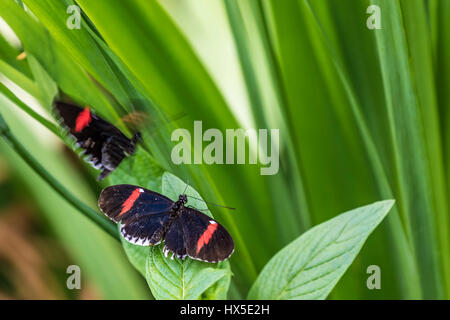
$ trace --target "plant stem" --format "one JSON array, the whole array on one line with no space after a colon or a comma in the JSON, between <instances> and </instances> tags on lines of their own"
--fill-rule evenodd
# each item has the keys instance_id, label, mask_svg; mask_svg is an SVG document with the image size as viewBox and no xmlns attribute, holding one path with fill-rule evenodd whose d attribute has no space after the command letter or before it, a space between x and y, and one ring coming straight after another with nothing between
<instances>
[{"instance_id":1,"label":"plant stem","mask_svg":"<svg viewBox=\"0 0 450 320\"><path fill-rule=\"evenodd\" d=\"M103 229L107 233L120 242L120 238L116 226L100 215L98 213L72 194L50 174L45 170L35 158L33 158L11 132L0 113L0 134L25 162L60 195L68 202L83 214Z\"/></svg>"}]
</instances>

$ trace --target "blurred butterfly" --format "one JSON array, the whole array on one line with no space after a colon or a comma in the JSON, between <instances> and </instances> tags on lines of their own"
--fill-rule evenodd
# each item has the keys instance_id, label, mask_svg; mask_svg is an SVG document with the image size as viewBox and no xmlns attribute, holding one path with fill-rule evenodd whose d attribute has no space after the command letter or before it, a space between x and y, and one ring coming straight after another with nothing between
<instances>
[{"instance_id":1,"label":"blurred butterfly","mask_svg":"<svg viewBox=\"0 0 450 320\"><path fill-rule=\"evenodd\" d=\"M137 131L131 139L124 135L121 131L111 124L98 116L88 107L81 108L79 106L59 101L55 101L54 107L62 125L68 130L70 134L75 140L77 145L83 149L83 155L87 155L85 160L95 168L102 170L97 180L102 180L115 170L124 158L134 153L137 145L141 138L141 134Z\"/></svg>"}]
</instances>

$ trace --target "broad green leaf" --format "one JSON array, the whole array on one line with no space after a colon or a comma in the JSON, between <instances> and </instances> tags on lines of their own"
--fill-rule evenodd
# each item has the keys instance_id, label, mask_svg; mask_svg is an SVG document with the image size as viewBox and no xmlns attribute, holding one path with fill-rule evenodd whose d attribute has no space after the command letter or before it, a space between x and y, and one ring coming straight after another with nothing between
<instances>
[{"instance_id":1,"label":"broad green leaf","mask_svg":"<svg viewBox=\"0 0 450 320\"><path fill-rule=\"evenodd\" d=\"M302 235L275 255L264 268L249 293L248 299L325 299L353 261L362 247L366 239L384 218L394 204L394 200L386 200L352 210L314 227Z\"/></svg>"},{"instance_id":2,"label":"broad green leaf","mask_svg":"<svg viewBox=\"0 0 450 320\"><path fill-rule=\"evenodd\" d=\"M217 281L214 285L210 287L202 293L200 300L218 300L235 299L229 295L228 291L229 293L230 287L232 274L230 270L224 277L223 277ZM229 262L222 262L222 264L226 264L225 269L229 271Z\"/></svg>"},{"instance_id":3,"label":"broad green leaf","mask_svg":"<svg viewBox=\"0 0 450 320\"><path fill-rule=\"evenodd\" d=\"M150 247L150 254L147 263L146 275L147 281L155 298L161 300L190 300L199 299L202 293L212 286L221 279L230 276L230 270L220 263L216 266L187 258L183 262L178 259L171 260L170 257L165 257L160 246ZM210 300L217 298L209 296Z\"/></svg>"},{"instance_id":4,"label":"broad green leaf","mask_svg":"<svg viewBox=\"0 0 450 320\"><path fill-rule=\"evenodd\" d=\"M147 259L150 253L149 250L150 250L148 246L141 246L135 245L127 241L121 236L121 240L123 247L130 262L136 269L141 275L145 277L146 271L146 267L145 269ZM119 226L118 229L119 231Z\"/></svg>"},{"instance_id":5,"label":"broad green leaf","mask_svg":"<svg viewBox=\"0 0 450 320\"><path fill-rule=\"evenodd\" d=\"M216 264L207 263L193 260L188 257L184 260L164 256L161 245L155 247L151 247L146 268L146 278L153 295L157 299L199 299L205 291L203 298L210 299L216 299L225 298L230 282L231 273L228 261L223 262ZM173 200L177 200L179 195L184 192L189 196L201 199L200 195L191 187L186 185L183 181L171 174L166 172L163 176L162 181L162 193ZM199 209L207 209L206 204L201 200L193 199L188 197L189 204ZM211 215L208 211L202 211L206 214Z\"/></svg>"}]
</instances>

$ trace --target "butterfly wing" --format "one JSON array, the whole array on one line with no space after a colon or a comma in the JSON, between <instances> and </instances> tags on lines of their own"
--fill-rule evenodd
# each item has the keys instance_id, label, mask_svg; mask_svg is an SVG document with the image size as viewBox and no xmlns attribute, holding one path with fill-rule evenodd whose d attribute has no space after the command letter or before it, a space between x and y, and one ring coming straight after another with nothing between
<instances>
[{"instance_id":1,"label":"butterfly wing","mask_svg":"<svg viewBox=\"0 0 450 320\"><path fill-rule=\"evenodd\" d=\"M185 243L183 227L181 219L176 218L171 225L165 236L165 245L163 251L166 257L170 251L175 254L179 258L184 259L186 256L186 245Z\"/></svg>"},{"instance_id":2,"label":"butterfly wing","mask_svg":"<svg viewBox=\"0 0 450 320\"><path fill-rule=\"evenodd\" d=\"M216 221L208 216L194 209L187 207L183 207L179 218L182 228L186 250L186 254L193 259L214 263L228 259L234 251L234 243L232 237L224 227ZM166 237L166 245L169 250L174 251L169 246L169 244ZM174 223L171 228L176 224Z\"/></svg>"},{"instance_id":3,"label":"butterfly wing","mask_svg":"<svg viewBox=\"0 0 450 320\"><path fill-rule=\"evenodd\" d=\"M133 244L143 246L156 245L160 243L164 234L165 226L169 219L169 214L164 213L162 214L158 214L146 215L138 218L126 224L121 223L120 227L120 231L125 240Z\"/></svg>"},{"instance_id":4,"label":"butterfly wing","mask_svg":"<svg viewBox=\"0 0 450 320\"><path fill-rule=\"evenodd\" d=\"M112 220L121 223L120 230L125 239L130 242L139 245L154 245L160 242L170 215L169 213L173 205L173 201L162 195L152 191L132 185L115 185L105 188L101 193L98 202L100 210Z\"/></svg>"},{"instance_id":5,"label":"butterfly wing","mask_svg":"<svg viewBox=\"0 0 450 320\"><path fill-rule=\"evenodd\" d=\"M126 137L121 131L111 124L94 114L88 107L84 108L71 104L57 101L54 105L56 112L60 116L62 124L66 127L70 134L76 141L77 145L83 149L83 153L89 157L85 160L97 169L102 169L99 180L104 179L110 172L114 170L127 155L134 152L136 145L135 141Z\"/></svg>"},{"instance_id":6,"label":"butterfly wing","mask_svg":"<svg viewBox=\"0 0 450 320\"><path fill-rule=\"evenodd\" d=\"M129 221L139 217L151 214L169 212L174 202L170 199L158 193L137 186L126 184L121 184L108 187L102 190L98 202L101 211L107 215L111 220L125 224Z\"/></svg>"}]
</instances>

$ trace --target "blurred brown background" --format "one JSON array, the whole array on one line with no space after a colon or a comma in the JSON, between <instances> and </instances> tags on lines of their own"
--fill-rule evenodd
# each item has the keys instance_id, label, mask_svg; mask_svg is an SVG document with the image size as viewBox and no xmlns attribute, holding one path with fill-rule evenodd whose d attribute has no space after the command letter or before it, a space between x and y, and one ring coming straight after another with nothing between
<instances>
[{"instance_id":1,"label":"blurred brown background","mask_svg":"<svg viewBox=\"0 0 450 320\"><path fill-rule=\"evenodd\" d=\"M76 264L56 239L44 218L38 211L38 207L28 195L25 185L14 174L13 170L8 165L4 158L0 154L0 299L96 299L100 297L93 284L83 282L80 290L68 290L66 285L67 276L66 267L72 264Z\"/></svg>"}]
</instances>

